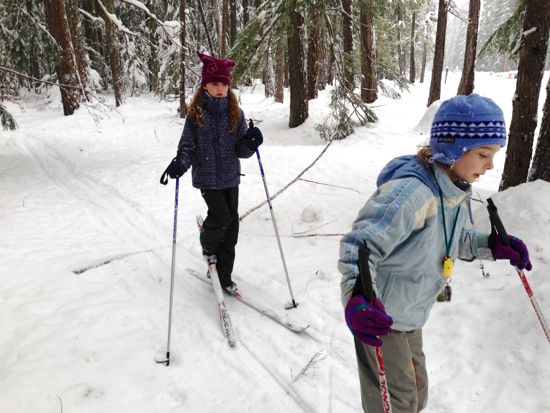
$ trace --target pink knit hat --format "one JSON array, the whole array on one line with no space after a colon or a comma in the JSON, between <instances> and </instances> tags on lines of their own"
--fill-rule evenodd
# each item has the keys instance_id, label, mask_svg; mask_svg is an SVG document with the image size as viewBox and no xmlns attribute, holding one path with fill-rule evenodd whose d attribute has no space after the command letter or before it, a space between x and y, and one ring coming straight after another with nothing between
<instances>
[{"instance_id":1,"label":"pink knit hat","mask_svg":"<svg viewBox=\"0 0 550 413\"><path fill-rule=\"evenodd\" d=\"M201 87L212 82L221 82L228 85L231 83L230 68L236 65L236 62L232 60L219 59L199 52L196 53L203 64L202 71Z\"/></svg>"}]
</instances>

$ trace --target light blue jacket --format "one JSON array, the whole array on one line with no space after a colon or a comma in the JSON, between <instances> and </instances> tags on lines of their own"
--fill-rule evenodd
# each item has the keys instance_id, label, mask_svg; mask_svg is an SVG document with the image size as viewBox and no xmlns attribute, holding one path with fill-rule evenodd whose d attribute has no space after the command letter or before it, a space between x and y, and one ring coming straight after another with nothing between
<instances>
[{"instance_id":1,"label":"light blue jacket","mask_svg":"<svg viewBox=\"0 0 550 413\"><path fill-rule=\"evenodd\" d=\"M351 295L358 273L357 260L359 247L366 240L370 252L369 265L376 293L384 304L386 311L394 320L393 329L400 331L409 331L422 328L439 293L447 282L442 273L442 259L446 255L439 187L443 193L447 231L449 238L453 222L458 210L457 224L450 249L450 257L471 261L476 258L493 259L488 243L488 234L481 235L471 228L466 228L469 214L469 199L471 192L469 185L462 189L455 185L439 166L434 165L432 172L412 155L395 158L381 172L377 182L378 188L360 211L352 227L352 231L343 237L340 244L340 255L338 267L343 276L341 281L342 301L345 306Z\"/></svg>"}]
</instances>

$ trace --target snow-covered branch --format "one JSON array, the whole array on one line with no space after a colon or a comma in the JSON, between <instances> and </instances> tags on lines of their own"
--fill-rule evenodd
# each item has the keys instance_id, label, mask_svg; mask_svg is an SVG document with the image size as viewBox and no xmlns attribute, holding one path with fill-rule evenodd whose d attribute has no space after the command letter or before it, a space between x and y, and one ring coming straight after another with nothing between
<instances>
[{"instance_id":1,"label":"snow-covered branch","mask_svg":"<svg viewBox=\"0 0 550 413\"><path fill-rule=\"evenodd\" d=\"M138 8L142 10L160 26L164 30L171 42L175 43L179 47L185 47L180 44L171 34L165 27L165 23L159 20L144 4L137 0L120 0L123 2Z\"/></svg>"},{"instance_id":2,"label":"snow-covered branch","mask_svg":"<svg viewBox=\"0 0 550 413\"><path fill-rule=\"evenodd\" d=\"M103 4L101 0L97 0L97 4L100 6L103 11L105 15L118 29L118 30L130 35L137 36L138 34L133 32L124 26L124 25L118 18L114 13L110 13Z\"/></svg>"}]
</instances>

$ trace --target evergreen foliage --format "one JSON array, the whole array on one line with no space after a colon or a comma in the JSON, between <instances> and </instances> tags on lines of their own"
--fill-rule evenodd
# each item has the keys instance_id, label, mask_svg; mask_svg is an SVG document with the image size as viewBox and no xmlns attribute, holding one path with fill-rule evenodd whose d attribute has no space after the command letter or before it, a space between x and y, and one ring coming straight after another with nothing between
<instances>
[{"instance_id":1,"label":"evergreen foliage","mask_svg":"<svg viewBox=\"0 0 550 413\"><path fill-rule=\"evenodd\" d=\"M419 68L424 61L431 62L435 33L437 5L433 0L351 0L352 35L353 47L347 61L343 53L343 31L342 0L265 0L247 2L246 14L240 2L229 2L230 14L236 17L237 36L226 57L236 60L238 64L233 71L233 86L262 82L266 87L266 94L273 94L271 74L275 72L280 91L289 82L288 37L292 29L289 17L291 9L300 8L304 18L304 56L317 60L315 66L305 61L303 69L316 67L306 76L305 87L322 89L329 86L331 93L331 115L319 129L323 139L341 139L353 132L355 126L376 120L376 114L360 100L361 48L361 12L367 13L374 26L374 68L377 78L378 93L393 99L400 97L413 79L408 79L411 54L415 59L415 66ZM131 96L150 91L163 99L179 99L181 46L186 47L185 84L190 97L199 84L201 66L195 54L198 50L219 56L218 19L223 20L221 2L186 1L186 45L180 45L180 0L147 1L143 0L122 0L113 2L117 46L123 70L124 93ZM21 87L34 88L37 93L52 86L31 80L35 78L56 82L57 78L55 68L61 54L60 49L46 27L43 1L3 0L0 4L0 66L14 72L0 71L0 95L4 98L15 97ZM526 0L487 0L482 2L479 37L480 44L486 43L480 53L476 67L487 70L514 68L515 63L510 54L518 42ZM80 0L80 23L84 26L86 48L92 69L89 76L96 94L113 88L113 83L104 17L97 0ZM452 15L467 16L467 8L460 11L452 0L445 63L459 70L462 65L466 23ZM353 83L347 92L341 88L345 72L353 74ZM413 11L416 17L414 40L410 38ZM233 35L229 31L225 34L228 44ZM308 76L317 76L317 82L312 82ZM308 99L316 98L314 92Z\"/></svg>"},{"instance_id":2,"label":"evergreen foliage","mask_svg":"<svg viewBox=\"0 0 550 413\"><path fill-rule=\"evenodd\" d=\"M491 34L478 54L480 58L486 58L490 55L501 55L506 56L516 61L518 56L516 54L518 43L521 37L523 23L528 0L519 0L512 15L498 27L498 29Z\"/></svg>"}]
</instances>

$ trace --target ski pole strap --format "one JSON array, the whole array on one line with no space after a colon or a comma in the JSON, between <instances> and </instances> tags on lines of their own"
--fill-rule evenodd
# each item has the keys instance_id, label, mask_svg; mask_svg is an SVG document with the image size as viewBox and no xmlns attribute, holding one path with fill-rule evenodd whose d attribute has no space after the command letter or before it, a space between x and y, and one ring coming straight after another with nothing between
<instances>
[{"instance_id":1,"label":"ski pole strap","mask_svg":"<svg viewBox=\"0 0 550 413\"><path fill-rule=\"evenodd\" d=\"M355 295L361 293L363 294L369 303L373 302L375 295L372 285L372 279L370 271L369 262L369 258L370 252L367 245L367 241L363 241L365 242L359 247L358 252L358 265L359 275L356 281L353 293Z\"/></svg>"},{"instance_id":2,"label":"ski pole strap","mask_svg":"<svg viewBox=\"0 0 550 413\"><path fill-rule=\"evenodd\" d=\"M160 184L165 185L167 185L168 181L168 166L167 168L163 173L161 176L160 180Z\"/></svg>"},{"instance_id":3,"label":"ski pole strap","mask_svg":"<svg viewBox=\"0 0 550 413\"><path fill-rule=\"evenodd\" d=\"M488 198L487 201L488 203L487 208L491 224L491 232L497 234L500 238L503 244L510 246L507 233L498 214L497 208L491 198Z\"/></svg>"}]
</instances>

